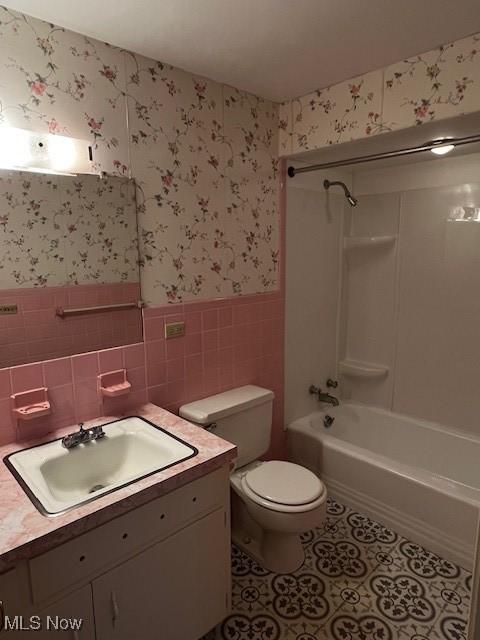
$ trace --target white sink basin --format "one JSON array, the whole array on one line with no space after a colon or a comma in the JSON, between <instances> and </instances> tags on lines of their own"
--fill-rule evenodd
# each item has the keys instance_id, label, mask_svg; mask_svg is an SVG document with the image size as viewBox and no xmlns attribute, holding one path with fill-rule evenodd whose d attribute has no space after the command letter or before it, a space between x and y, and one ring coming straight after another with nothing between
<instances>
[{"instance_id":1,"label":"white sink basin","mask_svg":"<svg viewBox=\"0 0 480 640\"><path fill-rule=\"evenodd\" d=\"M5 462L37 508L45 515L58 515L72 508L83 504L194 456L199 452L195 448L140 417L129 417L102 426L106 437L69 449L63 448L61 439L20 451L5 457Z\"/></svg>"}]
</instances>

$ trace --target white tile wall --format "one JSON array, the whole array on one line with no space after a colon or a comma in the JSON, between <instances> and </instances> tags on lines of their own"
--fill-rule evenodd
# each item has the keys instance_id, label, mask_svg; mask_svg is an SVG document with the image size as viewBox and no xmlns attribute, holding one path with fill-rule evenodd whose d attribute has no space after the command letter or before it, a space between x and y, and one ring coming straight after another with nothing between
<instances>
[{"instance_id":1,"label":"white tile wall","mask_svg":"<svg viewBox=\"0 0 480 640\"><path fill-rule=\"evenodd\" d=\"M287 192L286 251L287 260L286 279L286 405L286 423L317 409L317 400L308 394L309 384L324 385L326 378L335 376L336 362L336 325L337 321L339 268L338 254L343 202L339 196L330 197L328 207L325 194L309 189L290 187Z\"/></svg>"},{"instance_id":2,"label":"white tile wall","mask_svg":"<svg viewBox=\"0 0 480 640\"><path fill-rule=\"evenodd\" d=\"M346 320L345 337L342 356L350 359L388 366L390 371L385 379L363 381L342 376L342 391L348 397L353 397L357 400L378 406L388 406L391 402L395 351L396 273L396 260L397 248L396 244L384 246L357 248L344 253L343 286L344 290L342 314ZM350 221L345 230L345 236L373 236L398 235L400 199L399 194L366 195L360 198L357 206L353 209L347 206L347 217Z\"/></svg>"},{"instance_id":3,"label":"white tile wall","mask_svg":"<svg viewBox=\"0 0 480 640\"><path fill-rule=\"evenodd\" d=\"M286 386L287 421L315 409L316 403L305 396L306 387L312 382L321 383L334 371L336 356L333 346L338 336L339 356L387 365L390 369L389 378L379 382L341 379L343 396L380 406L479 435L480 396L478 389L480 376L480 222L449 222L452 209L463 206L480 206L480 153L358 172L353 175L354 192L360 202L354 210L344 204L343 196L330 194L333 216L327 220L325 196L321 190L289 188L287 214L287 371ZM336 321L339 242L342 235L399 235L395 247L366 249L351 252L343 267L343 292L339 325ZM345 205L345 218L343 232L340 219Z\"/></svg>"}]
</instances>

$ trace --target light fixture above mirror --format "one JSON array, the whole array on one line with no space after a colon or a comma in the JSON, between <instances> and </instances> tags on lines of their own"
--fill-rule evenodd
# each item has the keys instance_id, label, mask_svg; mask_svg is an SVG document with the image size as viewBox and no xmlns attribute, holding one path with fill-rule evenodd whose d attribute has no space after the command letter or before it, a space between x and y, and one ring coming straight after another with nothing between
<instances>
[{"instance_id":1,"label":"light fixture above mirror","mask_svg":"<svg viewBox=\"0 0 480 640\"><path fill-rule=\"evenodd\" d=\"M28 130L1 125L0 130L0 169L18 170L61 175L74 175L78 173L90 174L94 173L92 169L92 149L88 141L57 135L35 132Z\"/></svg>"}]
</instances>

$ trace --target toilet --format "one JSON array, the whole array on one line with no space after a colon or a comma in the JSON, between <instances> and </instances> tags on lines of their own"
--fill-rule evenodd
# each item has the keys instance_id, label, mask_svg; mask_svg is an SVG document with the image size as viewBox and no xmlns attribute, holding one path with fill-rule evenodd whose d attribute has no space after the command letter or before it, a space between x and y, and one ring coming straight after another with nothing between
<instances>
[{"instance_id":1,"label":"toilet","mask_svg":"<svg viewBox=\"0 0 480 640\"><path fill-rule=\"evenodd\" d=\"M210 429L213 433L237 446L238 454L235 467L230 476L232 504L232 540L265 568L276 573L291 573L304 563L304 553L300 538L301 533L321 525L325 518L327 494L326 488L316 475L302 466L288 462L275 460L265 461L258 460L269 450L271 433L274 392L257 386L248 385L196 401L180 407L180 415L189 421Z\"/></svg>"}]
</instances>

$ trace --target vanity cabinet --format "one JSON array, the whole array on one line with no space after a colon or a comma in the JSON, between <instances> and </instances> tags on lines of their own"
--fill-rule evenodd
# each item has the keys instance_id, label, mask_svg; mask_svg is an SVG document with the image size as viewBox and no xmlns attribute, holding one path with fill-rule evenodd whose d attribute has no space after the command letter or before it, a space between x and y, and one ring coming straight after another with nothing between
<instances>
[{"instance_id":1,"label":"vanity cabinet","mask_svg":"<svg viewBox=\"0 0 480 640\"><path fill-rule=\"evenodd\" d=\"M229 468L225 466L146 504L19 565L15 569L0 577L0 600L5 603L5 613L9 616L21 615L25 625L32 624L32 615L40 618L42 631L1 631L0 637L52 639L64 637L70 640L159 640L197 640L228 615L230 604L230 553ZM70 627L61 632L45 626L49 620L58 617L64 619L83 619L80 631Z\"/></svg>"},{"instance_id":2,"label":"vanity cabinet","mask_svg":"<svg viewBox=\"0 0 480 640\"><path fill-rule=\"evenodd\" d=\"M97 640L131 640L136 637L145 640L157 640L163 638L170 640L182 640L201 637L228 614L228 595L225 591L230 567L226 560L223 511L219 510L186 528L93 582L96 622Z\"/></svg>"}]
</instances>

